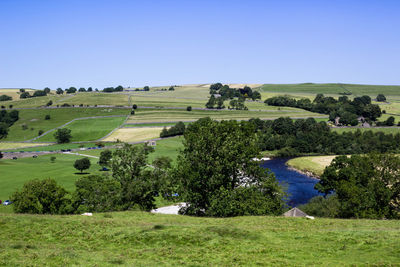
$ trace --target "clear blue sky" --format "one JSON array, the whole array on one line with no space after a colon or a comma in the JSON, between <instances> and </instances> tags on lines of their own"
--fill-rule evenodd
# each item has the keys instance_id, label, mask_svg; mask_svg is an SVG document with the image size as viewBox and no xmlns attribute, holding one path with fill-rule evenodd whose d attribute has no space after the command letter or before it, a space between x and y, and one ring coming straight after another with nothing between
<instances>
[{"instance_id":1,"label":"clear blue sky","mask_svg":"<svg viewBox=\"0 0 400 267\"><path fill-rule=\"evenodd\" d=\"M170 1L78 0L58 1L52 0L0 0L0 88L13 87L53 88L74 86L78 87L130 86L220 82L269 83L324 82L341 82L373 84L400 84L400 1L370 0L294 1L242 1L194 0Z\"/></svg>"}]
</instances>

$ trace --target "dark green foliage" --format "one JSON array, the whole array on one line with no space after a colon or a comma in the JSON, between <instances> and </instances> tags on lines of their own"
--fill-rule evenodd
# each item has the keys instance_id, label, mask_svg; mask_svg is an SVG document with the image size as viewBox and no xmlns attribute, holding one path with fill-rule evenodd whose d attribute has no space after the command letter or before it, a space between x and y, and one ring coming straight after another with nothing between
<instances>
[{"instance_id":1,"label":"dark green foliage","mask_svg":"<svg viewBox=\"0 0 400 267\"><path fill-rule=\"evenodd\" d=\"M187 106L186 110L188 111L192 111L192 107L191 106Z\"/></svg>"},{"instance_id":2,"label":"dark green foliage","mask_svg":"<svg viewBox=\"0 0 400 267\"><path fill-rule=\"evenodd\" d=\"M10 103L9 108L12 109L13 107L12 103L11 105Z\"/></svg>"},{"instance_id":3,"label":"dark green foliage","mask_svg":"<svg viewBox=\"0 0 400 267\"><path fill-rule=\"evenodd\" d=\"M395 124L395 118L393 116L389 116L391 117L388 117L386 121L382 122L377 122L377 126L394 126Z\"/></svg>"},{"instance_id":4,"label":"dark green foliage","mask_svg":"<svg viewBox=\"0 0 400 267\"><path fill-rule=\"evenodd\" d=\"M36 97L45 96L48 94L44 91L40 90L35 90L32 96L32 97Z\"/></svg>"},{"instance_id":5,"label":"dark green foliage","mask_svg":"<svg viewBox=\"0 0 400 267\"><path fill-rule=\"evenodd\" d=\"M3 157L3 154L0 150L0 159L4 158Z\"/></svg>"},{"instance_id":6,"label":"dark green foliage","mask_svg":"<svg viewBox=\"0 0 400 267\"><path fill-rule=\"evenodd\" d=\"M51 106L53 103L51 99L46 105L47 106Z\"/></svg>"},{"instance_id":7,"label":"dark green foliage","mask_svg":"<svg viewBox=\"0 0 400 267\"><path fill-rule=\"evenodd\" d=\"M71 134L71 130L66 128L61 128L63 129L57 129L54 134L55 140L56 138L57 143L69 143L72 136Z\"/></svg>"},{"instance_id":8,"label":"dark green foliage","mask_svg":"<svg viewBox=\"0 0 400 267\"><path fill-rule=\"evenodd\" d=\"M168 129L165 126L160 134L160 136L161 138L175 136L179 135L183 135L185 131L185 125L183 122L179 122L174 126L173 126Z\"/></svg>"},{"instance_id":9,"label":"dark green foliage","mask_svg":"<svg viewBox=\"0 0 400 267\"><path fill-rule=\"evenodd\" d=\"M8 101L12 100L12 97L5 95L1 95L0 97L0 101Z\"/></svg>"},{"instance_id":10,"label":"dark green foliage","mask_svg":"<svg viewBox=\"0 0 400 267\"><path fill-rule=\"evenodd\" d=\"M109 166L109 163L112 157L112 152L109 150L107 149L103 151L100 153L99 162L97 163L101 166Z\"/></svg>"},{"instance_id":11,"label":"dark green foliage","mask_svg":"<svg viewBox=\"0 0 400 267\"><path fill-rule=\"evenodd\" d=\"M120 209L121 205L121 186L115 179L108 177L97 175L91 175L82 177L75 182L76 187L76 191L73 195L73 205L76 213L91 212L100 212L115 211Z\"/></svg>"},{"instance_id":12,"label":"dark green foliage","mask_svg":"<svg viewBox=\"0 0 400 267\"><path fill-rule=\"evenodd\" d=\"M25 92L25 91L20 94L20 99L30 98L32 96L28 93L30 92Z\"/></svg>"},{"instance_id":13,"label":"dark green foliage","mask_svg":"<svg viewBox=\"0 0 400 267\"><path fill-rule=\"evenodd\" d=\"M66 190L57 184L54 179L49 179L41 180L35 179L25 183L21 191L14 192L10 199L13 203L13 208L16 213L47 214L65 214L71 212L70 199Z\"/></svg>"},{"instance_id":14,"label":"dark green foliage","mask_svg":"<svg viewBox=\"0 0 400 267\"><path fill-rule=\"evenodd\" d=\"M219 97L217 100L217 109L224 109L225 108L223 99L221 98L223 97Z\"/></svg>"},{"instance_id":15,"label":"dark green foliage","mask_svg":"<svg viewBox=\"0 0 400 267\"><path fill-rule=\"evenodd\" d=\"M78 91L81 92L86 92L86 89L82 87L81 88L80 87Z\"/></svg>"},{"instance_id":16,"label":"dark green foliage","mask_svg":"<svg viewBox=\"0 0 400 267\"><path fill-rule=\"evenodd\" d=\"M51 91L52 90L48 87L46 87L46 89L45 87L43 91L47 94L49 94Z\"/></svg>"},{"instance_id":17,"label":"dark green foliage","mask_svg":"<svg viewBox=\"0 0 400 267\"><path fill-rule=\"evenodd\" d=\"M376 219L387 218L399 218L400 206L400 158L392 154L371 154L367 155L339 156L332 161L331 165L326 168L315 188L322 193L327 194L335 192L340 203L339 208L338 217L345 218L372 218Z\"/></svg>"},{"instance_id":18,"label":"dark green foliage","mask_svg":"<svg viewBox=\"0 0 400 267\"><path fill-rule=\"evenodd\" d=\"M269 105L276 106L286 106L300 108L317 113L328 114L331 121L334 121L337 116L341 118L341 123L347 125L358 125L356 121L359 116L363 116L367 120L376 121L377 118L381 116L381 110L379 106L371 103L371 99L369 96L355 97L353 101L350 101L347 96L342 96L337 100L332 97L326 97L322 94L317 94L312 104L309 99L304 99L296 100L288 96L278 96L266 99L264 102Z\"/></svg>"},{"instance_id":19,"label":"dark green foliage","mask_svg":"<svg viewBox=\"0 0 400 267\"><path fill-rule=\"evenodd\" d=\"M74 168L78 170L82 173L82 171L90 168L91 163L89 159L87 158L83 158L81 159L77 159L74 164Z\"/></svg>"},{"instance_id":20,"label":"dark green foliage","mask_svg":"<svg viewBox=\"0 0 400 267\"><path fill-rule=\"evenodd\" d=\"M333 218L338 216L340 203L336 195L335 194L325 197L321 196L317 196L311 199L307 204L301 205L300 204L299 209L305 212L306 214L318 217L328 217Z\"/></svg>"},{"instance_id":21,"label":"dark green foliage","mask_svg":"<svg viewBox=\"0 0 400 267\"><path fill-rule=\"evenodd\" d=\"M136 114L135 113L135 110L132 109L130 113L132 115Z\"/></svg>"},{"instance_id":22,"label":"dark green foliage","mask_svg":"<svg viewBox=\"0 0 400 267\"><path fill-rule=\"evenodd\" d=\"M120 85L114 88L115 87L108 87L103 89L103 92L119 92L123 91L123 87Z\"/></svg>"},{"instance_id":23,"label":"dark green foliage","mask_svg":"<svg viewBox=\"0 0 400 267\"><path fill-rule=\"evenodd\" d=\"M170 91L174 91L175 90L173 86L170 86L168 90Z\"/></svg>"},{"instance_id":24,"label":"dark green foliage","mask_svg":"<svg viewBox=\"0 0 400 267\"><path fill-rule=\"evenodd\" d=\"M8 132L8 128L12 126L19 118L19 111L17 110L13 110L9 112L8 112L5 110L1 110L0 113L0 139L1 139L7 136Z\"/></svg>"},{"instance_id":25,"label":"dark green foliage","mask_svg":"<svg viewBox=\"0 0 400 267\"><path fill-rule=\"evenodd\" d=\"M216 84L211 84L210 86L210 90L214 90L217 91L222 88L223 85L220 83L214 83Z\"/></svg>"},{"instance_id":26,"label":"dark green foliage","mask_svg":"<svg viewBox=\"0 0 400 267\"><path fill-rule=\"evenodd\" d=\"M136 104L133 104L132 107L132 109L136 110L138 107Z\"/></svg>"},{"instance_id":27,"label":"dark green foliage","mask_svg":"<svg viewBox=\"0 0 400 267\"><path fill-rule=\"evenodd\" d=\"M223 101L224 100L232 99L235 97L251 98L252 100L261 99L261 95L260 93L255 91L253 92L251 88L249 86L245 86L244 88L237 89L231 88L227 85L223 85L220 83L215 83L217 84L212 84L210 87L210 94L212 95L216 94L220 94Z\"/></svg>"},{"instance_id":28,"label":"dark green foliage","mask_svg":"<svg viewBox=\"0 0 400 267\"><path fill-rule=\"evenodd\" d=\"M63 94L64 93L62 89L63 88L57 88L56 93L59 94Z\"/></svg>"},{"instance_id":29,"label":"dark green foliage","mask_svg":"<svg viewBox=\"0 0 400 267\"><path fill-rule=\"evenodd\" d=\"M39 130L38 132L38 136L42 135L44 132L43 130Z\"/></svg>"},{"instance_id":30,"label":"dark green foliage","mask_svg":"<svg viewBox=\"0 0 400 267\"><path fill-rule=\"evenodd\" d=\"M382 94L378 94L377 98L375 99L379 102L385 102L386 101L386 97Z\"/></svg>"},{"instance_id":31,"label":"dark green foliage","mask_svg":"<svg viewBox=\"0 0 400 267\"><path fill-rule=\"evenodd\" d=\"M25 92L25 89L19 89L20 94L21 93Z\"/></svg>"},{"instance_id":32,"label":"dark green foliage","mask_svg":"<svg viewBox=\"0 0 400 267\"><path fill-rule=\"evenodd\" d=\"M112 155L111 166L113 178L121 184L121 196L122 210L131 209L137 206L144 210L152 210L155 206L154 201L155 201L154 197L157 191L154 187L152 179L148 179L152 177L152 173L147 166L147 161L148 151L145 146L134 146L129 144L125 144L122 148L115 150Z\"/></svg>"},{"instance_id":33,"label":"dark green foliage","mask_svg":"<svg viewBox=\"0 0 400 267\"><path fill-rule=\"evenodd\" d=\"M278 214L282 211L283 203L283 193L273 174L262 168L252 158L259 155L259 150L257 146L254 126L246 122L242 123L235 121L224 121L220 122L214 121L209 118L204 118L190 125L185 132L184 149L178 159L177 168L173 171L176 182L179 186L179 195L190 205L181 212L192 215L225 216L232 216L244 214ZM229 201L233 201L237 206L228 210ZM250 208L256 202L260 209L256 208Z\"/></svg>"},{"instance_id":34,"label":"dark green foliage","mask_svg":"<svg viewBox=\"0 0 400 267\"><path fill-rule=\"evenodd\" d=\"M149 86L144 86L143 89L145 91L149 91L150 90Z\"/></svg>"},{"instance_id":35,"label":"dark green foliage","mask_svg":"<svg viewBox=\"0 0 400 267\"><path fill-rule=\"evenodd\" d=\"M71 87L65 90L67 94L71 94L76 93L77 89L75 87Z\"/></svg>"},{"instance_id":36,"label":"dark green foliage","mask_svg":"<svg viewBox=\"0 0 400 267\"><path fill-rule=\"evenodd\" d=\"M216 99L213 94L212 96L211 94L211 96L205 106L207 107L205 108L212 109L213 109L216 104Z\"/></svg>"},{"instance_id":37,"label":"dark green foliage","mask_svg":"<svg viewBox=\"0 0 400 267\"><path fill-rule=\"evenodd\" d=\"M235 99L230 101L229 104L231 109L242 110L246 110L246 106L244 104L244 99L239 98L239 100L237 100Z\"/></svg>"}]
</instances>

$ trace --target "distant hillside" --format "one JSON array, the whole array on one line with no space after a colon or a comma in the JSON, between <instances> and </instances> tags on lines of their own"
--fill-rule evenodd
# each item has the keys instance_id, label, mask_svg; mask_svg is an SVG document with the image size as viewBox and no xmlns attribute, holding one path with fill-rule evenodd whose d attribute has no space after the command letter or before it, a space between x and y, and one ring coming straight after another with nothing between
<instances>
[{"instance_id":1,"label":"distant hillside","mask_svg":"<svg viewBox=\"0 0 400 267\"><path fill-rule=\"evenodd\" d=\"M303 83L301 84L264 84L260 89L264 92L296 93L303 93L318 94L316 93L332 94L351 93L354 95L368 95L375 96L380 93L387 95L400 95L400 85L371 85L351 84L329 83L324 84L308 83Z\"/></svg>"}]
</instances>

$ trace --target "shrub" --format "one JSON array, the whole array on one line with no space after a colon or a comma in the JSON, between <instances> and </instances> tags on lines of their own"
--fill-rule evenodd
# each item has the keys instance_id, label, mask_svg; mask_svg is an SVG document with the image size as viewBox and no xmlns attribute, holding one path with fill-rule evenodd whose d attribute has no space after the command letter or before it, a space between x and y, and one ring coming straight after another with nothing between
<instances>
[{"instance_id":1,"label":"shrub","mask_svg":"<svg viewBox=\"0 0 400 267\"><path fill-rule=\"evenodd\" d=\"M55 155L54 157L53 155L50 159L51 163L54 163L56 159Z\"/></svg>"},{"instance_id":2,"label":"shrub","mask_svg":"<svg viewBox=\"0 0 400 267\"><path fill-rule=\"evenodd\" d=\"M339 212L339 208L340 204L336 195L331 195L326 197L320 196L313 197L307 204L301 205L299 206L299 210L300 209L309 215L320 217L328 217L332 218L337 217L337 216Z\"/></svg>"},{"instance_id":3,"label":"shrub","mask_svg":"<svg viewBox=\"0 0 400 267\"><path fill-rule=\"evenodd\" d=\"M91 175L82 177L75 182L76 190L73 196L73 202L74 207L79 213L86 212L102 212L119 210L121 205L120 206L121 194L121 187L119 182L112 178L96 175Z\"/></svg>"},{"instance_id":4,"label":"shrub","mask_svg":"<svg viewBox=\"0 0 400 267\"><path fill-rule=\"evenodd\" d=\"M10 103L9 108L12 109L13 107L12 103L11 105Z\"/></svg>"},{"instance_id":5,"label":"shrub","mask_svg":"<svg viewBox=\"0 0 400 267\"><path fill-rule=\"evenodd\" d=\"M187 106L186 110L188 111L192 111L192 107L191 106Z\"/></svg>"},{"instance_id":6,"label":"shrub","mask_svg":"<svg viewBox=\"0 0 400 267\"><path fill-rule=\"evenodd\" d=\"M28 93L30 92L25 92L25 91L20 94L20 99L30 98L32 96Z\"/></svg>"},{"instance_id":7,"label":"shrub","mask_svg":"<svg viewBox=\"0 0 400 267\"><path fill-rule=\"evenodd\" d=\"M46 105L47 106L51 106L53 103L51 99Z\"/></svg>"},{"instance_id":8,"label":"shrub","mask_svg":"<svg viewBox=\"0 0 400 267\"><path fill-rule=\"evenodd\" d=\"M68 192L62 187L58 185L54 179L49 178L44 180L39 180L37 179L26 182L21 191L14 192L10 199L14 204L14 211L17 213L44 214L63 214L72 213L71 202L68 196Z\"/></svg>"},{"instance_id":9,"label":"shrub","mask_svg":"<svg viewBox=\"0 0 400 267\"><path fill-rule=\"evenodd\" d=\"M135 104L133 104L132 109L136 110L137 109L137 105Z\"/></svg>"},{"instance_id":10,"label":"shrub","mask_svg":"<svg viewBox=\"0 0 400 267\"><path fill-rule=\"evenodd\" d=\"M22 128L22 130L27 130L28 128L27 124L25 123L24 122L21 126Z\"/></svg>"},{"instance_id":11,"label":"shrub","mask_svg":"<svg viewBox=\"0 0 400 267\"><path fill-rule=\"evenodd\" d=\"M38 132L38 136L42 135L44 132L43 130L39 130Z\"/></svg>"},{"instance_id":12,"label":"shrub","mask_svg":"<svg viewBox=\"0 0 400 267\"><path fill-rule=\"evenodd\" d=\"M1 95L0 97L0 101L7 101L12 100L12 97L5 95Z\"/></svg>"},{"instance_id":13,"label":"shrub","mask_svg":"<svg viewBox=\"0 0 400 267\"><path fill-rule=\"evenodd\" d=\"M64 103L60 106L63 107L70 107L70 106L68 103Z\"/></svg>"},{"instance_id":14,"label":"shrub","mask_svg":"<svg viewBox=\"0 0 400 267\"><path fill-rule=\"evenodd\" d=\"M57 129L57 130L54 134L54 136L57 141L57 143L69 143L72 136L71 135L71 130L66 128L61 128L63 129Z\"/></svg>"},{"instance_id":15,"label":"shrub","mask_svg":"<svg viewBox=\"0 0 400 267\"><path fill-rule=\"evenodd\" d=\"M78 170L79 170L82 174L83 170L89 169L91 164L89 159L87 157L85 158L79 159L75 161L74 166L74 168Z\"/></svg>"},{"instance_id":16,"label":"shrub","mask_svg":"<svg viewBox=\"0 0 400 267\"><path fill-rule=\"evenodd\" d=\"M102 142L99 141L94 144L98 147L104 147L105 146L103 142Z\"/></svg>"},{"instance_id":17,"label":"shrub","mask_svg":"<svg viewBox=\"0 0 400 267\"><path fill-rule=\"evenodd\" d=\"M51 118L49 114L48 113L45 117L45 120L50 120L50 118Z\"/></svg>"},{"instance_id":18,"label":"shrub","mask_svg":"<svg viewBox=\"0 0 400 267\"><path fill-rule=\"evenodd\" d=\"M133 110L132 109L130 114L133 115L135 114L135 111Z\"/></svg>"}]
</instances>

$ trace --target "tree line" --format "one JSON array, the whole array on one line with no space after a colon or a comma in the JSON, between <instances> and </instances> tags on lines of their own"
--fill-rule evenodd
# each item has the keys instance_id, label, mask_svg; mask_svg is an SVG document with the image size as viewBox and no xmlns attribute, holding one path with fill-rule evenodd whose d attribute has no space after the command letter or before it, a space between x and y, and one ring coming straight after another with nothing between
<instances>
[{"instance_id":1,"label":"tree line","mask_svg":"<svg viewBox=\"0 0 400 267\"><path fill-rule=\"evenodd\" d=\"M264 101L267 105L276 106L283 106L301 108L313 112L329 115L329 120L334 121L338 118L340 124L354 126L358 124L358 118L362 116L367 122L374 122L381 116L382 112L378 104L371 104L371 98L368 96L355 97L352 101L346 96L341 96L337 99L330 97L326 97L322 94L317 94L313 101L307 98L297 100L289 96L277 96L269 98Z\"/></svg>"},{"instance_id":2,"label":"tree line","mask_svg":"<svg viewBox=\"0 0 400 267\"><path fill-rule=\"evenodd\" d=\"M185 134L184 133L186 128L184 123L182 122L178 122L173 126L168 129L169 128L164 127L160 134L161 139L162 138L176 136Z\"/></svg>"},{"instance_id":3,"label":"tree line","mask_svg":"<svg viewBox=\"0 0 400 267\"><path fill-rule=\"evenodd\" d=\"M8 135L9 127L11 127L19 118L19 111L15 110L12 110L8 112L5 110L1 110L0 113L0 139L4 138Z\"/></svg>"}]
</instances>

